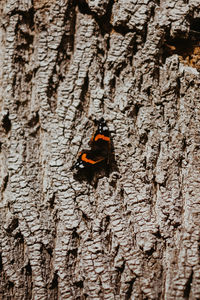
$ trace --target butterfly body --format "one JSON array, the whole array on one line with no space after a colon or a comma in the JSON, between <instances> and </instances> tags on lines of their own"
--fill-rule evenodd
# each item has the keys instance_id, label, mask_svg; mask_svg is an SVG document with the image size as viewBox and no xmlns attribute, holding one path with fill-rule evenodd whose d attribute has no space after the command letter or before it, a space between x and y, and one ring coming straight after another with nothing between
<instances>
[{"instance_id":1,"label":"butterfly body","mask_svg":"<svg viewBox=\"0 0 200 300\"><path fill-rule=\"evenodd\" d=\"M97 129L92 137L89 142L90 148L90 150L82 150L79 154L77 161L73 166L72 169L76 169L78 171L90 170L94 170L104 164L107 164L109 160L109 156L111 148L111 143L109 130L105 121L102 117L99 121L96 121L97 125Z\"/></svg>"}]
</instances>

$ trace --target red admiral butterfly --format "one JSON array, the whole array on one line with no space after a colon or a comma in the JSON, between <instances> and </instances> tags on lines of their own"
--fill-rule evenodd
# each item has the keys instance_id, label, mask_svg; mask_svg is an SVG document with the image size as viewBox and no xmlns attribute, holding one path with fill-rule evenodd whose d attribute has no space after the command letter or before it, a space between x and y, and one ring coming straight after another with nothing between
<instances>
[{"instance_id":1,"label":"red admiral butterfly","mask_svg":"<svg viewBox=\"0 0 200 300\"><path fill-rule=\"evenodd\" d=\"M76 163L72 166L72 169L76 169L77 171L86 170L90 170L94 168L95 167L99 166L103 163L104 163L108 164L109 160L109 156L111 148L111 142L109 130L104 119L102 118L98 121L96 121L97 125L97 129L96 131L90 140L89 144L91 148L90 150L82 150L79 154L79 156Z\"/></svg>"}]
</instances>

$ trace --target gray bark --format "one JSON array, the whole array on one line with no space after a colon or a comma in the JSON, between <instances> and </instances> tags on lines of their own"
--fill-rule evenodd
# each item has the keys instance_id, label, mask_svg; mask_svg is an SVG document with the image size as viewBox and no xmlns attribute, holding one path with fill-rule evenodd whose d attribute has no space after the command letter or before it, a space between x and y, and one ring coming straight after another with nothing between
<instances>
[{"instance_id":1,"label":"gray bark","mask_svg":"<svg viewBox=\"0 0 200 300\"><path fill-rule=\"evenodd\" d=\"M199 0L140 1L136 0L95 0L45 0L1 0L0 7L1 20L0 35L0 147L1 173L0 228L0 299L7 299L177 299L200 299L200 200L200 137L199 133L200 115L199 78L200 58L200 4ZM98 176L95 185L75 179L70 168L76 160L78 152L86 146L94 127L92 121L103 116L106 120L111 132L117 171L111 170L109 176Z\"/></svg>"}]
</instances>

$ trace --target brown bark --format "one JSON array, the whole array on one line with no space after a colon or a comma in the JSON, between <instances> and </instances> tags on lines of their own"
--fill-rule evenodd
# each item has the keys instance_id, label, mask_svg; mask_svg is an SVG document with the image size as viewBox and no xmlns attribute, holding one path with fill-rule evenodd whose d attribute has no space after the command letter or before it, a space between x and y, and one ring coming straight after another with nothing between
<instances>
[{"instance_id":1,"label":"brown bark","mask_svg":"<svg viewBox=\"0 0 200 300\"><path fill-rule=\"evenodd\" d=\"M43 1L1 0L0 7L1 18L0 41L0 144L1 174L0 229L0 299L7 299L200 299L200 162L200 137L199 133L200 115L199 79L200 61L200 1L188 0L152 1L124 0L59 0ZM93 129L93 120L104 116L111 131L115 161L109 175L97 176L95 185L86 180L80 181L75 178L70 168L75 161L79 150L86 146Z\"/></svg>"}]
</instances>

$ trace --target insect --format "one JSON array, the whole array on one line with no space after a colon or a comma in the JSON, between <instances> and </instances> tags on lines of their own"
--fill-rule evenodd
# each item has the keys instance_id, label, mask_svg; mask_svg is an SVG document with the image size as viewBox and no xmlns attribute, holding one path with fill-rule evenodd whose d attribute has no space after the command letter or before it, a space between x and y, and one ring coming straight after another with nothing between
<instances>
[{"instance_id":1,"label":"insect","mask_svg":"<svg viewBox=\"0 0 200 300\"><path fill-rule=\"evenodd\" d=\"M91 138L89 142L90 148L92 149L88 150L82 150L79 154L77 161L72 167L72 169L76 169L78 172L83 170L84 171L93 171L103 165L109 164L109 157L111 150L111 144L110 133L104 118L102 118L98 121L97 122L96 120L97 128L94 134Z\"/></svg>"}]
</instances>

